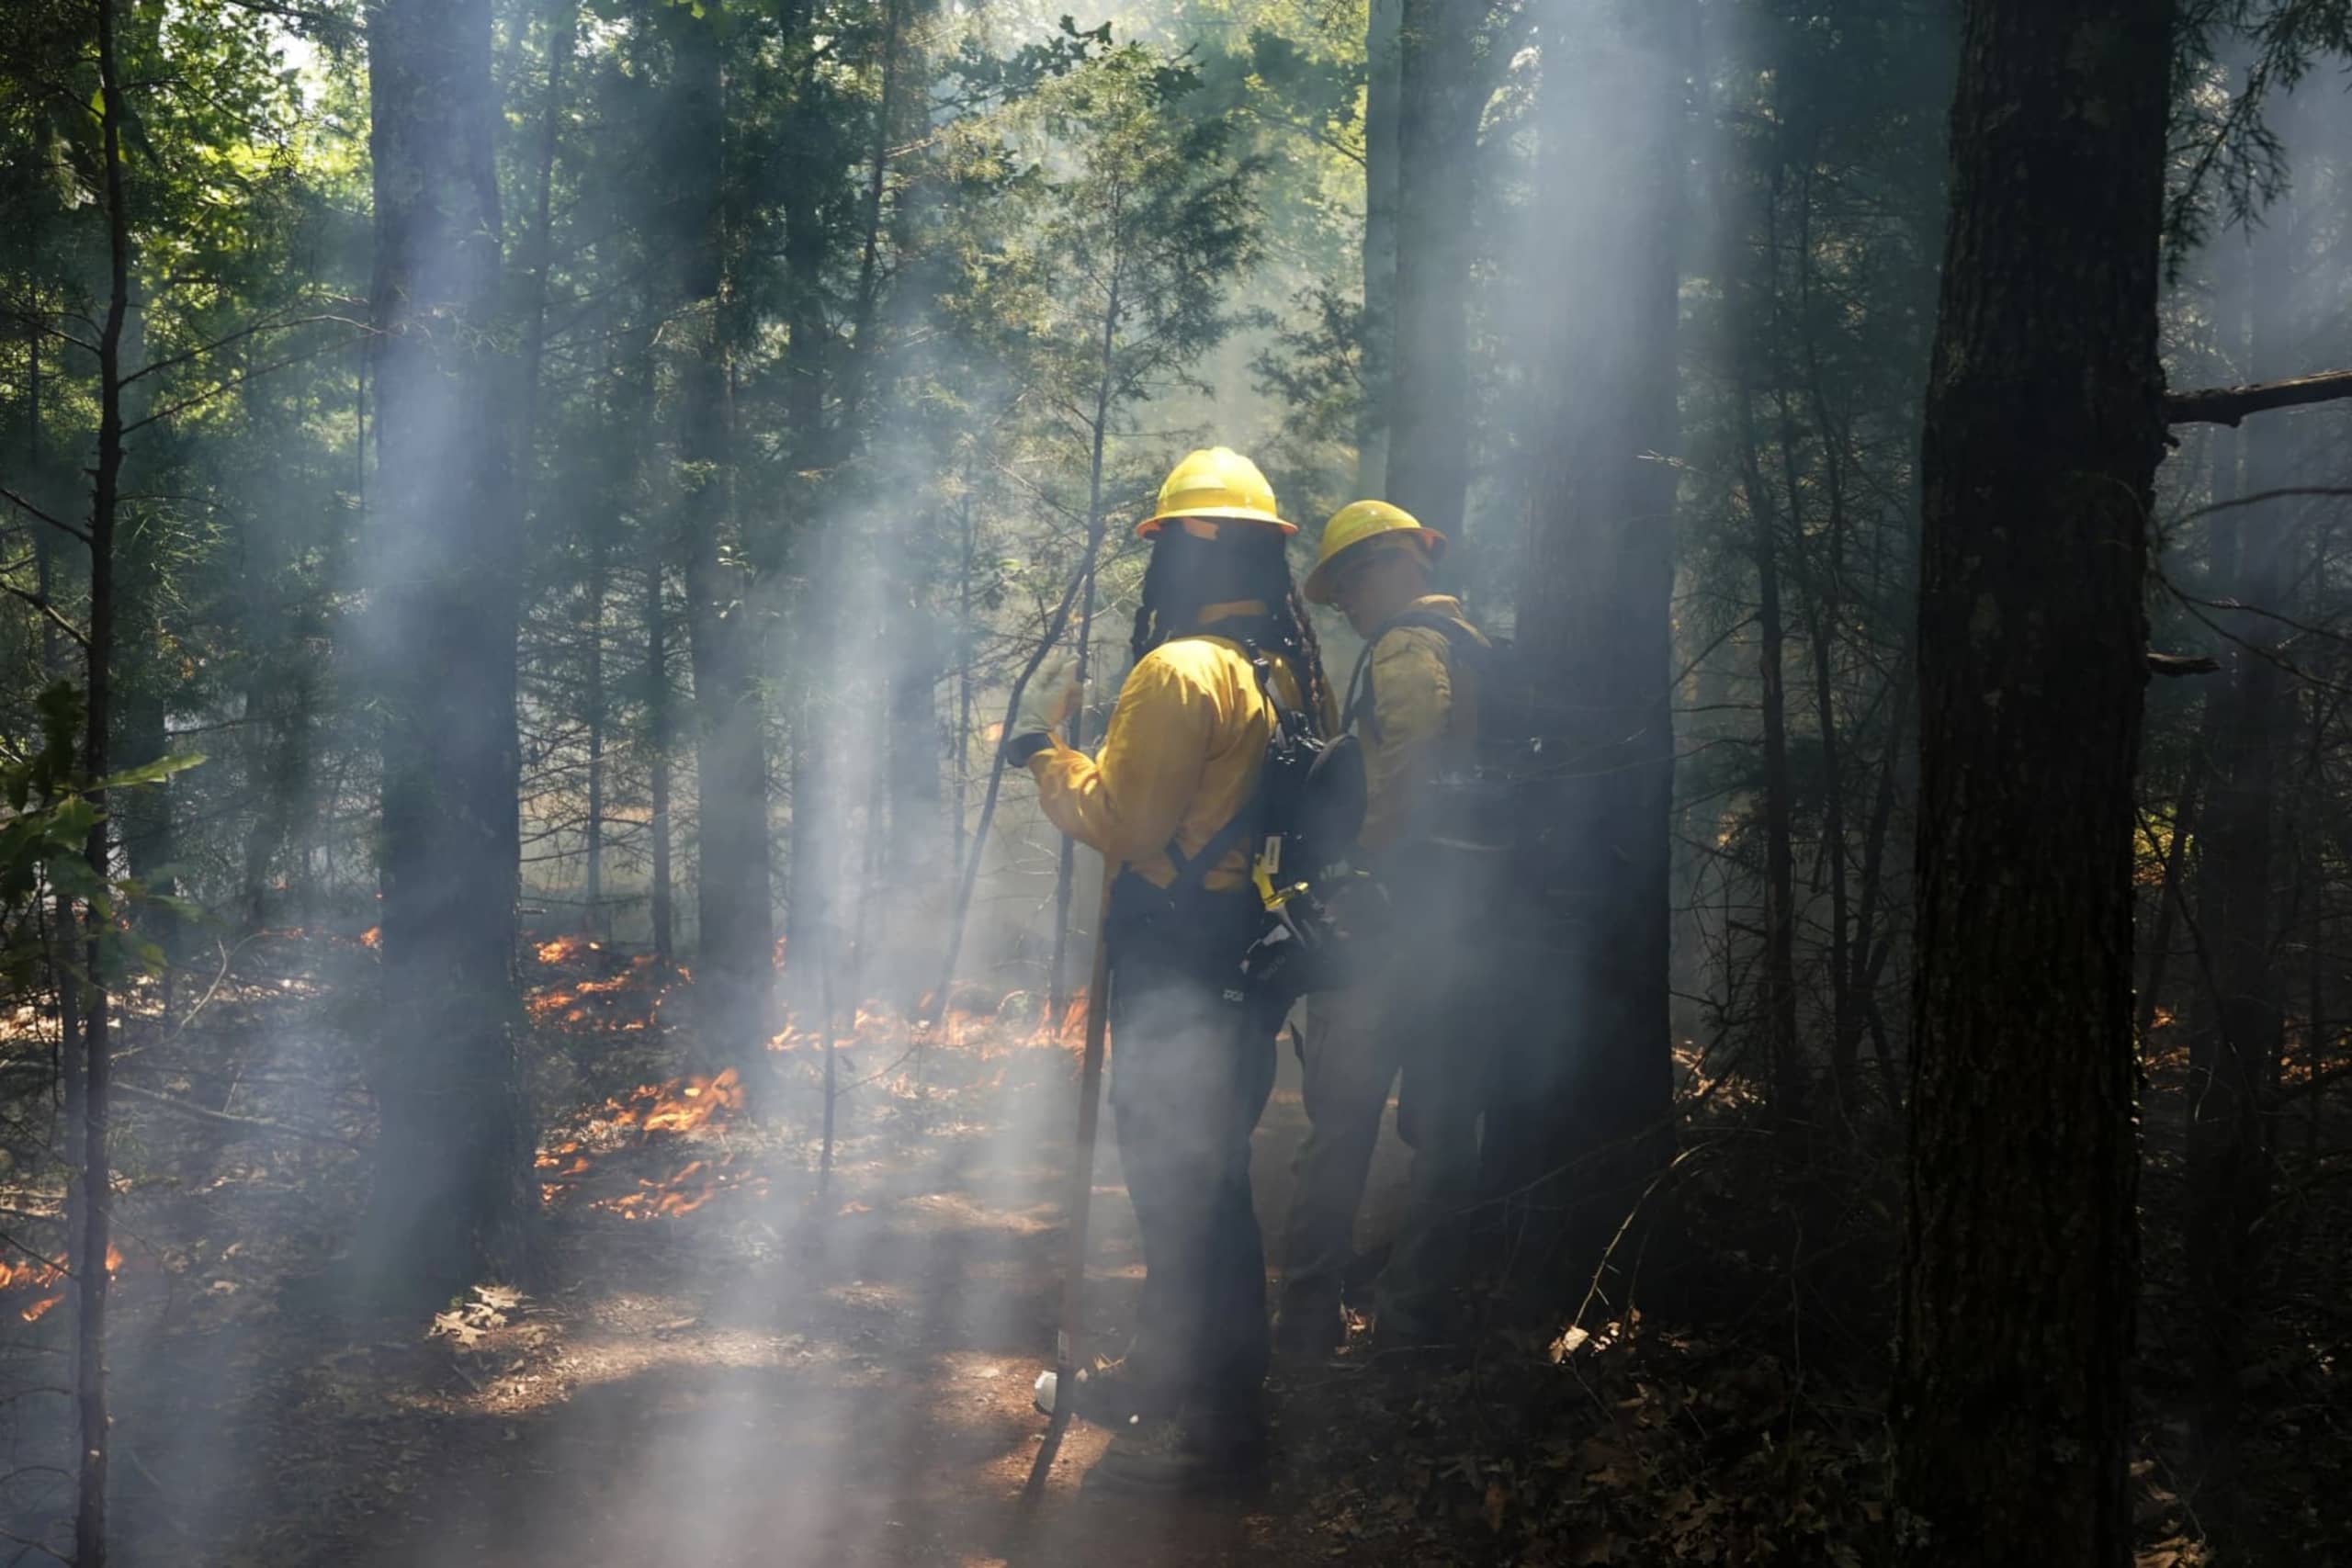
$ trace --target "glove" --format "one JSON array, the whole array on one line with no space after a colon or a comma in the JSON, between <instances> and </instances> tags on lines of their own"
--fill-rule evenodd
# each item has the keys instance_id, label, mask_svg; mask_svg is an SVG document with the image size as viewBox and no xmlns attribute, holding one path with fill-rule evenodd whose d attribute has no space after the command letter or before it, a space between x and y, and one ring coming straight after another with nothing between
<instances>
[{"instance_id":1,"label":"glove","mask_svg":"<svg viewBox=\"0 0 2352 1568\"><path fill-rule=\"evenodd\" d=\"M1004 745L1005 760L1013 766L1025 765L1029 758L1048 744L1078 704L1080 694L1075 658L1065 658L1041 667L1028 682L1015 715L1014 726Z\"/></svg>"}]
</instances>

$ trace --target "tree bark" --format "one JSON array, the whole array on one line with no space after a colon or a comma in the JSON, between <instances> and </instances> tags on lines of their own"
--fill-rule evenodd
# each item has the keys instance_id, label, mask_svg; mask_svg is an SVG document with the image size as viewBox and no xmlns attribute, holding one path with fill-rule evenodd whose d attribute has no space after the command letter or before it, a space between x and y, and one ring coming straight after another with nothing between
<instances>
[{"instance_id":1,"label":"tree bark","mask_svg":"<svg viewBox=\"0 0 2352 1568\"><path fill-rule=\"evenodd\" d=\"M605 751L607 728L604 622L607 588L606 541L601 527L590 542L591 560L585 587L582 628L586 639L583 703L586 728L586 818L583 835L584 877L584 930L597 936L604 932L604 834L606 784Z\"/></svg>"},{"instance_id":2,"label":"tree bark","mask_svg":"<svg viewBox=\"0 0 2352 1568\"><path fill-rule=\"evenodd\" d=\"M2256 1258L2256 1224L2267 1194L2267 1114L2285 1041L2284 1007L2273 958L2277 915L2274 811L2297 714L2278 661L2279 626L2260 614L2231 615L2227 687L2213 695L2213 773L2204 812L2199 926L2211 946L2216 995L2212 1019L2190 1035L2188 1249L2192 1289L2200 1324L2195 1340L2196 1432L2206 1484L2200 1495L2199 1517L2219 1544L2234 1549L2243 1540L2236 1464L2237 1382ZM2212 597L2263 611L2290 615L2297 503L2280 500L2259 509L2215 512L2208 520L2217 573ZM2248 362L2275 364L2292 352L2293 323L2286 315L2296 279L2290 249L2297 231L2291 197L2247 243ZM2244 465L2237 493L2254 496L2294 483L2291 423L2274 418L2256 423L2239 437Z\"/></svg>"},{"instance_id":3,"label":"tree bark","mask_svg":"<svg viewBox=\"0 0 2352 1568\"><path fill-rule=\"evenodd\" d=\"M381 1114L369 1224L358 1260L368 1281L409 1303L439 1301L476 1281L523 1272L535 1194L529 1180L532 1145L519 1068L514 960L519 862L516 641L522 551L512 447L513 366L495 357L502 227L492 154L497 102L490 69L489 0L375 0L368 14L378 259L373 289L378 465L371 646L386 713L382 785L384 1025L374 1080Z\"/></svg>"},{"instance_id":4,"label":"tree bark","mask_svg":"<svg viewBox=\"0 0 2352 1568\"><path fill-rule=\"evenodd\" d=\"M89 832L85 852L90 874L102 883L111 874L110 828L105 818L116 615L115 542L124 446L122 346L130 299L131 238L120 141L126 115L118 51L117 0L98 0L97 29L105 215L108 232L109 300L98 344L100 422L91 507L86 729L83 762L90 803L102 813ZM78 1428L78 1480L74 1562L82 1568L104 1568L107 1554L107 1489L111 1446L106 1368L112 1197L109 1140L112 1011L106 949L107 914L93 904L84 911L85 985L80 999L82 1102L78 1232L72 1246L76 1284L75 1385Z\"/></svg>"},{"instance_id":5,"label":"tree bark","mask_svg":"<svg viewBox=\"0 0 2352 1568\"><path fill-rule=\"evenodd\" d=\"M2145 671L2144 576L2154 476L2164 433L2156 321L2172 6L2164 0L1969 0L1951 128L1952 196L1923 452L1924 535L1919 632L1921 787L1916 854L1912 1132L1892 1438L1897 1560L1917 1568L2045 1562L2120 1568L2132 1550L2124 1472L2136 1262L2132 948L2133 789Z\"/></svg>"},{"instance_id":6,"label":"tree bark","mask_svg":"<svg viewBox=\"0 0 2352 1568\"><path fill-rule=\"evenodd\" d=\"M756 1082L769 1031L774 941L767 812L767 760L758 654L761 639L741 552L726 547L734 519L732 358L735 310L727 288L728 220L723 177L705 183L681 244L682 296L693 315L678 367L682 539L685 561L689 655L693 673L697 795L697 1017L705 1047ZM725 72L716 17L679 17L675 90L691 146L706 149L715 169L723 168Z\"/></svg>"},{"instance_id":7,"label":"tree bark","mask_svg":"<svg viewBox=\"0 0 2352 1568\"><path fill-rule=\"evenodd\" d=\"M2237 426L2250 414L2352 397L2352 371L2340 370L2247 386L2207 389L2169 394L2165 400L2165 417L2172 425L2202 423Z\"/></svg>"},{"instance_id":8,"label":"tree bark","mask_svg":"<svg viewBox=\"0 0 2352 1568\"><path fill-rule=\"evenodd\" d=\"M662 528L649 521L643 551L645 666L650 847L650 924L654 955L665 968L674 961L672 792L673 719L666 599L667 555Z\"/></svg>"},{"instance_id":9,"label":"tree bark","mask_svg":"<svg viewBox=\"0 0 2352 1568\"><path fill-rule=\"evenodd\" d=\"M1751 548L1759 587L1758 641L1763 757L1761 798L1766 843L1764 937L1760 1001L1765 1048L1765 1068L1774 1122L1786 1125L1804 1114L1802 1068L1798 1056L1792 785L1788 753L1785 630L1774 513L1758 486L1750 494ZM1787 496L1792 513L1800 494L1792 472Z\"/></svg>"},{"instance_id":10,"label":"tree bark","mask_svg":"<svg viewBox=\"0 0 2352 1568\"><path fill-rule=\"evenodd\" d=\"M526 510L533 502L537 468L536 454L552 257L552 206L554 173L560 144L565 69L576 44L579 0L548 0L546 15L548 65L537 151L529 244L529 285L521 374L522 396L515 441L521 482L517 491Z\"/></svg>"},{"instance_id":11,"label":"tree bark","mask_svg":"<svg viewBox=\"0 0 2352 1568\"><path fill-rule=\"evenodd\" d=\"M1471 7L1438 0L1399 0L1396 234L1394 265L1395 316L1391 385L1410 393L1386 398L1386 497L1448 537L1460 537L1468 479L1469 445L1468 302L1476 133L1483 103L1477 51L1486 6Z\"/></svg>"},{"instance_id":12,"label":"tree bark","mask_svg":"<svg viewBox=\"0 0 2352 1568\"><path fill-rule=\"evenodd\" d=\"M1069 745L1082 750L1089 664L1097 596L1097 570L1105 528L1102 496L1109 420L1114 401L1117 335L1121 313L1119 257L1109 258L1111 270L1100 343L1098 388L1091 429L1086 559L1076 656L1077 704L1069 723ZM1048 973L1046 1028L1058 1029L1065 999L1065 972L1075 873L1075 839L1063 834L1057 863L1055 894L1055 935Z\"/></svg>"},{"instance_id":13,"label":"tree bark","mask_svg":"<svg viewBox=\"0 0 2352 1568\"><path fill-rule=\"evenodd\" d=\"M1577 705L1543 716L1569 780L1556 807L1564 856L1562 984L1573 988L1555 1035L1527 1037L1513 1072L1511 1101L1488 1108L1494 1179L1515 1185L1571 1157L1617 1151L1588 1179L1588 1224L1663 1162L1671 1136L1669 827L1675 750L1670 704L1676 473L1659 456L1677 448L1678 289L1685 200L1685 99L1694 13L1683 0L1609 0L1597 18L1567 5L1547 13L1546 36L1574 42L1546 72L1538 106L1547 312L1536 326L1548 400L1540 402L1533 508L1521 543L1518 642L1532 668L1559 672L1555 689L1577 692Z\"/></svg>"},{"instance_id":14,"label":"tree bark","mask_svg":"<svg viewBox=\"0 0 2352 1568\"><path fill-rule=\"evenodd\" d=\"M1406 0L1369 0L1365 48L1367 79L1363 139L1365 151L1365 220L1361 248L1363 305L1360 369L1363 393L1357 423L1357 492L1369 498L1385 492L1389 434L1395 415L1393 367L1396 355L1403 13Z\"/></svg>"}]
</instances>

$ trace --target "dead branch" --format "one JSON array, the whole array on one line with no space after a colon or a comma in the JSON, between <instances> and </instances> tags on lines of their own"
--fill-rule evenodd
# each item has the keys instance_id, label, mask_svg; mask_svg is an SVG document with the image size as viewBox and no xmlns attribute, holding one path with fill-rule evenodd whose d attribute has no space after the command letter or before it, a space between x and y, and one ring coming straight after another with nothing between
<instances>
[{"instance_id":1,"label":"dead branch","mask_svg":"<svg viewBox=\"0 0 2352 1568\"><path fill-rule=\"evenodd\" d=\"M2236 427L2248 414L2352 397L2352 369L2237 387L2207 389L2166 395L2164 411L2168 424L2210 423Z\"/></svg>"},{"instance_id":2,"label":"dead branch","mask_svg":"<svg viewBox=\"0 0 2352 1568\"><path fill-rule=\"evenodd\" d=\"M189 1118L245 1131L276 1133L356 1149L365 1149L368 1145L341 1134L255 1117L242 1116L216 1111L177 1098L117 1082L113 1087L116 1092L173 1111Z\"/></svg>"},{"instance_id":3,"label":"dead branch","mask_svg":"<svg viewBox=\"0 0 2352 1568\"><path fill-rule=\"evenodd\" d=\"M0 590L33 608L74 641L86 649L88 645L85 636L57 610L46 596L0 582Z\"/></svg>"},{"instance_id":4,"label":"dead branch","mask_svg":"<svg viewBox=\"0 0 2352 1568\"><path fill-rule=\"evenodd\" d=\"M0 497L42 523L75 537L86 546L90 543L90 537L86 531L51 513L15 491L0 487Z\"/></svg>"},{"instance_id":5,"label":"dead branch","mask_svg":"<svg viewBox=\"0 0 2352 1568\"><path fill-rule=\"evenodd\" d=\"M2220 663L2211 656L2169 654L2150 649L2145 654L2146 666L2152 674L2170 678L2220 672Z\"/></svg>"}]
</instances>

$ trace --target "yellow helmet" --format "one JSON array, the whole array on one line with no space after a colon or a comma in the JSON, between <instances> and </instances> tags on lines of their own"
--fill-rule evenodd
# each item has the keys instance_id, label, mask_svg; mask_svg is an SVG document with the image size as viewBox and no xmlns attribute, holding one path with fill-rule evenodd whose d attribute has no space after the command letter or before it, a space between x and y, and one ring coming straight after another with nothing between
<instances>
[{"instance_id":1,"label":"yellow helmet","mask_svg":"<svg viewBox=\"0 0 2352 1568\"><path fill-rule=\"evenodd\" d=\"M1317 563L1304 583L1303 593L1312 604L1330 604L1334 562L1348 550L1382 536L1403 533L1411 535L1426 552L1432 564L1441 558L1448 543L1444 536L1395 505L1374 499L1352 502L1333 515L1323 531Z\"/></svg>"},{"instance_id":2,"label":"yellow helmet","mask_svg":"<svg viewBox=\"0 0 2352 1568\"><path fill-rule=\"evenodd\" d=\"M1251 459L1226 446L1193 450L1176 465L1160 490L1157 510L1135 530L1140 537L1153 537L1162 523L1182 518L1222 519L1268 525L1286 536L1297 533L1295 525L1279 518L1274 492L1261 470Z\"/></svg>"}]
</instances>

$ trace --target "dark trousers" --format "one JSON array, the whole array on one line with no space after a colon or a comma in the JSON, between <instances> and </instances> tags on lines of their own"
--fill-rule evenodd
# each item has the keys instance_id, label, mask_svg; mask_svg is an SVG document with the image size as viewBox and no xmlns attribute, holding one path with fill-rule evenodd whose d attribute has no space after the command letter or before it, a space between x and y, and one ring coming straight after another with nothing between
<instances>
[{"instance_id":1,"label":"dark trousers","mask_svg":"<svg viewBox=\"0 0 2352 1568\"><path fill-rule=\"evenodd\" d=\"M1476 1035L1457 1032L1463 1021L1370 986L1310 998L1302 1035L1305 1107L1311 1125L1296 1160L1297 1181L1285 1226L1283 1311L1307 1316L1336 1312L1345 1275L1356 1260L1352 1234L1389 1090L1400 1075L1399 1133L1413 1154L1402 1223L1374 1292L1377 1310L1396 1328L1420 1337L1438 1330L1466 1260L1470 1211L1477 1196L1479 1161L1478 1100L1484 1074Z\"/></svg>"},{"instance_id":2,"label":"dark trousers","mask_svg":"<svg viewBox=\"0 0 2352 1568\"><path fill-rule=\"evenodd\" d=\"M1182 940L1154 942L1152 932L1112 925L1110 1023L1113 1044L1111 1102L1127 1187L1137 1220L1146 1264L1136 1360L1182 1418L1203 1427L1253 1418L1269 1357L1262 1244L1250 1194L1250 1137L1271 1091L1274 1068L1272 1028L1256 1026L1226 992L1238 982L1238 948L1215 934L1230 914L1221 898L1209 931L1187 922Z\"/></svg>"},{"instance_id":3,"label":"dark trousers","mask_svg":"<svg viewBox=\"0 0 2352 1568\"><path fill-rule=\"evenodd\" d=\"M1297 1182L1284 1228L1283 1310L1306 1318L1337 1312L1344 1276L1354 1263L1353 1231L1389 1090L1399 1079L1398 1132L1413 1154L1402 1222L1375 1291L1375 1308L1387 1325L1412 1337L1432 1337L1442 1326L1464 1269L1480 1173L1480 1110L1487 1087L1490 1042L1507 1026L1492 1008L1496 978L1488 954L1476 936L1491 914L1475 886L1447 865L1405 862L1392 870L1400 928L1370 936L1363 977L1356 986L1309 997L1301 1036L1305 1107L1311 1127L1296 1158Z\"/></svg>"}]
</instances>

